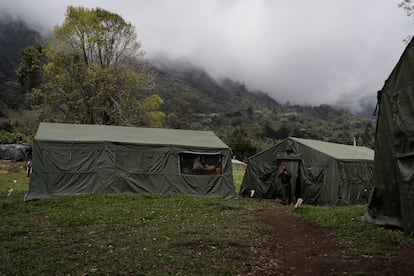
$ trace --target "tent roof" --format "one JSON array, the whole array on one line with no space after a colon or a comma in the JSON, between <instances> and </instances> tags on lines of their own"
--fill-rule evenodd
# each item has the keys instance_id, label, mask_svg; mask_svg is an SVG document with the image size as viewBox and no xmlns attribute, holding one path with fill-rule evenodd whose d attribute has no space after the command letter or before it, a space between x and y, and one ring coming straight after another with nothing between
<instances>
[{"instance_id":1,"label":"tent roof","mask_svg":"<svg viewBox=\"0 0 414 276\"><path fill-rule=\"evenodd\" d=\"M373 150L363 146L357 146L341 144L321 141L317 140L306 139L291 137L289 138L299 143L316 150L332 157L336 159L343 160L374 160L374 152Z\"/></svg>"},{"instance_id":2,"label":"tent roof","mask_svg":"<svg viewBox=\"0 0 414 276\"><path fill-rule=\"evenodd\" d=\"M164 145L187 146L202 148L215 148L223 149L230 148L211 131L180 130L176 129L148 128L119 126L97 125L75 124L52 123L40 123L35 139L39 141L74 142L115 142L152 145Z\"/></svg>"}]
</instances>

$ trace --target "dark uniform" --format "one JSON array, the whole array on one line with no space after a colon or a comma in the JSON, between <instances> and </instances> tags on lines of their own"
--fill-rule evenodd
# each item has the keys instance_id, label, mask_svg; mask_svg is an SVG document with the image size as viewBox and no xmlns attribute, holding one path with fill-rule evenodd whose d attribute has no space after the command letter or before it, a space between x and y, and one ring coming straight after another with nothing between
<instances>
[{"instance_id":1,"label":"dark uniform","mask_svg":"<svg viewBox=\"0 0 414 276\"><path fill-rule=\"evenodd\" d=\"M282 166L282 170L280 172L278 176L278 178L280 178L282 183L284 187L284 191L283 200L288 204L290 204L292 200L291 193L291 177L292 177L291 173L287 170L286 166Z\"/></svg>"}]
</instances>

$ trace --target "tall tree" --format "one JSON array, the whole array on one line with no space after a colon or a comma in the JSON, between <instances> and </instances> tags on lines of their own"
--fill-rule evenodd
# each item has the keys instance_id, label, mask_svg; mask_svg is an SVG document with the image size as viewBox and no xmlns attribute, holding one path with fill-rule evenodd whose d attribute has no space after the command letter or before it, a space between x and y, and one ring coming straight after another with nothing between
<instances>
[{"instance_id":1,"label":"tall tree","mask_svg":"<svg viewBox=\"0 0 414 276\"><path fill-rule=\"evenodd\" d=\"M16 69L16 73L17 81L25 87L29 91L35 88L39 88L41 84L42 74L42 66L45 62L45 56L43 52L43 48L42 44L37 44L35 45L29 46L23 49L22 54L22 58L20 63Z\"/></svg>"},{"instance_id":2,"label":"tall tree","mask_svg":"<svg viewBox=\"0 0 414 276\"><path fill-rule=\"evenodd\" d=\"M143 57L134 27L118 15L99 8L93 9L69 6L63 24L55 28L53 35L47 43L44 51L47 57L47 62L42 69L42 83L39 89L34 89L29 97L36 99L48 120L79 123L98 124L134 125L156 127L162 127L165 115L159 109L163 102L159 96L150 92L154 89L154 74L150 69Z\"/></svg>"}]
</instances>

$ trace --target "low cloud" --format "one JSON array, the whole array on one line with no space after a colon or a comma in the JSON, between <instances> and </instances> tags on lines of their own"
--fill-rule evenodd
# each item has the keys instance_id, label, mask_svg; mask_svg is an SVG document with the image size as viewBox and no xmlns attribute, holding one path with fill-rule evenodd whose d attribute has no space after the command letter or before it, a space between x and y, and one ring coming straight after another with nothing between
<instances>
[{"instance_id":1,"label":"low cloud","mask_svg":"<svg viewBox=\"0 0 414 276\"><path fill-rule=\"evenodd\" d=\"M356 102L361 99L374 94L380 89L404 50L405 46L403 39L410 34L413 27L412 22L397 5L399 1L381 0L373 0L361 1L357 0L337 1L321 0L292 2L288 1L208 0L191 1L186 0L122 1L46 1L16 0L0 4L0 9L17 17L21 17L51 31L55 25L62 23L67 5L91 7L100 7L119 14L136 27L139 38L148 57L153 58L161 54L173 59L185 59L197 66L201 67L217 78L228 77L243 82L252 90L260 90L266 92L280 102L288 101L292 103L316 105L324 103L333 104L355 98Z\"/></svg>"}]
</instances>

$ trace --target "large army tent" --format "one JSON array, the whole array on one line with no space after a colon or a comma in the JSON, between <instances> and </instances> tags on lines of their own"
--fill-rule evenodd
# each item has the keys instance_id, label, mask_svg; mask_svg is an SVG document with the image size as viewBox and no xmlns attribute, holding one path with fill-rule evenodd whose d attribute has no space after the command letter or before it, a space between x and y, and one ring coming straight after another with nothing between
<instances>
[{"instance_id":1,"label":"large army tent","mask_svg":"<svg viewBox=\"0 0 414 276\"><path fill-rule=\"evenodd\" d=\"M391 225L401 227L408 233L414 233L414 41L412 40L406 48L397 64L386 81L381 91L378 92L378 112L375 145L374 173L373 178L374 191L364 218L369 222L381 225Z\"/></svg>"},{"instance_id":2,"label":"large army tent","mask_svg":"<svg viewBox=\"0 0 414 276\"><path fill-rule=\"evenodd\" d=\"M315 140L290 137L270 148L249 158L240 193L245 197L252 196L270 199L283 199L283 185L277 176L283 163L292 174L291 185L291 194L298 198L302 198L304 203L322 205L343 205L367 203L371 189L370 180L372 176L374 151L365 147L332 143Z\"/></svg>"},{"instance_id":3,"label":"large army tent","mask_svg":"<svg viewBox=\"0 0 414 276\"><path fill-rule=\"evenodd\" d=\"M38 199L69 195L105 193L124 193L179 194L212 197L231 198L235 196L232 174L230 148L211 131L199 131L168 129L142 128L115 126L45 123L41 123L35 137L33 145L33 172L25 200Z\"/></svg>"}]
</instances>

